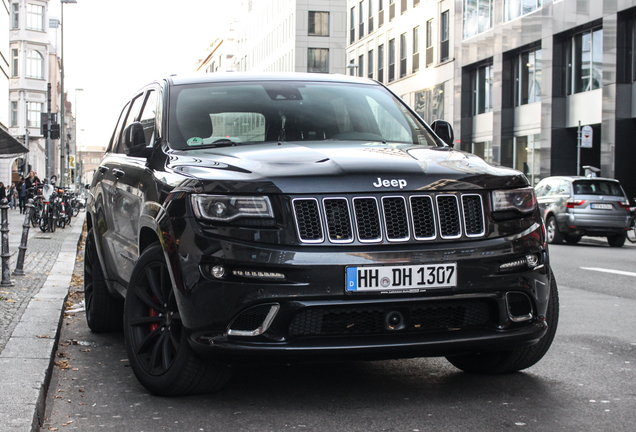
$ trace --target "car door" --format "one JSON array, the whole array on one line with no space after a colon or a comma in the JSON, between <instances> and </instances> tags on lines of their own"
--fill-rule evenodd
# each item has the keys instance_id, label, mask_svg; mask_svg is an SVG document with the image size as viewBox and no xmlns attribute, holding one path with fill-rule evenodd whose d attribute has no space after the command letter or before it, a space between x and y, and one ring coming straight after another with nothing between
<instances>
[{"instance_id":1,"label":"car door","mask_svg":"<svg viewBox=\"0 0 636 432\"><path fill-rule=\"evenodd\" d=\"M121 145L110 171L112 176L111 207L114 232L110 238L113 260L116 264L118 281L126 287L139 255L138 243L139 231L139 220L142 208L148 188L153 184L151 171L147 166L147 157L129 155L122 140ZM154 140L156 128L155 126L159 88L151 87L137 98L122 130L134 122L140 122L144 129L144 136L147 145L152 144ZM140 102L138 112L132 116L136 101Z\"/></svg>"}]
</instances>

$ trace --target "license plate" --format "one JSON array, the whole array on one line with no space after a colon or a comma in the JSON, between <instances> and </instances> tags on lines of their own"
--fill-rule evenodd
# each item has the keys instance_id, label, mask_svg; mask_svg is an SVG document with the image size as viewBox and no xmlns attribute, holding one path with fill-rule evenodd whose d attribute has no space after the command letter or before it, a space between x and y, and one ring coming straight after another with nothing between
<instances>
[{"instance_id":1,"label":"license plate","mask_svg":"<svg viewBox=\"0 0 636 432\"><path fill-rule=\"evenodd\" d=\"M354 267L346 267L346 292L422 292L430 289L449 288L457 286L457 263L447 263L443 264L435 264L400 266Z\"/></svg>"},{"instance_id":2,"label":"license plate","mask_svg":"<svg viewBox=\"0 0 636 432\"><path fill-rule=\"evenodd\" d=\"M594 203L590 205L592 209L611 210L613 209L613 206L610 204L602 204Z\"/></svg>"}]
</instances>

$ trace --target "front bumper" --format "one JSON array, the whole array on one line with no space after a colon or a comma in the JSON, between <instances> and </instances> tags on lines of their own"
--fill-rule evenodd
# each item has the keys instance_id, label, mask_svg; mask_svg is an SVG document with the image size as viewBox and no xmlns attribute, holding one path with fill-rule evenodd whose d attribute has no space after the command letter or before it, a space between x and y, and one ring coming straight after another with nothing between
<instances>
[{"instance_id":1,"label":"front bumper","mask_svg":"<svg viewBox=\"0 0 636 432\"><path fill-rule=\"evenodd\" d=\"M180 239L176 266L181 284L177 294L180 313L192 347L203 355L226 361L298 360L356 358L394 358L458 354L464 352L504 350L536 343L546 332L545 315L548 301L551 274L541 226L535 225L516 236L462 242L415 245L366 246L276 248L216 239L195 229L185 231L195 236L191 239ZM418 293L377 294L361 293L352 294L345 291L345 270L347 266L408 265L457 262L457 286ZM274 305L275 314L264 330L249 336L230 331L243 313L262 307L265 317ZM527 299L528 316L520 321L511 316L508 293L515 293ZM522 266L502 271L500 266L527 256L534 253L540 260L535 267ZM215 266L224 266L224 277L216 278L211 270ZM398 326L392 326L390 320L395 311L402 317ZM235 270L257 275L250 278L234 275ZM283 279L266 279L265 274L282 274Z\"/></svg>"}]
</instances>

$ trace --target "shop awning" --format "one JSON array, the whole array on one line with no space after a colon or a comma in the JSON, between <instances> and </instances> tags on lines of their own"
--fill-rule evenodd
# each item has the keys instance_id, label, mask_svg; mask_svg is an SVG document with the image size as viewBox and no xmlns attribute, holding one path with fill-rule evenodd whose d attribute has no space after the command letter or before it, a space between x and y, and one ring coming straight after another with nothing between
<instances>
[{"instance_id":1,"label":"shop awning","mask_svg":"<svg viewBox=\"0 0 636 432\"><path fill-rule=\"evenodd\" d=\"M0 127L0 158L9 158L26 153L29 151L24 145L7 132L4 128Z\"/></svg>"}]
</instances>

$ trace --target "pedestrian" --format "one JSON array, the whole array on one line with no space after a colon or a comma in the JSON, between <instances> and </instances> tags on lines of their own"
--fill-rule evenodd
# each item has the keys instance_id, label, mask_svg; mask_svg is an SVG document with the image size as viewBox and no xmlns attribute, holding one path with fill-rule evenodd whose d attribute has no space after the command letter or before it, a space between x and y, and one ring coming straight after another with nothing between
<instances>
[{"instance_id":1,"label":"pedestrian","mask_svg":"<svg viewBox=\"0 0 636 432\"><path fill-rule=\"evenodd\" d=\"M0 201L6 198L6 190L5 186L3 182L0 182Z\"/></svg>"},{"instance_id":2,"label":"pedestrian","mask_svg":"<svg viewBox=\"0 0 636 432\"><path fill-rule=\"evenodd\" d=\"M20 214L23 214L25 210L26 203L27 197L27 190L25 181L22 177L18 186L19 192L19 202Z\"/></svg>"},{"instance_id":3,"label":"pedestrian","mask_svg":"<svg viewBox=\"0 0 636 432\"><path fill-rule=\"evenodd\" d=\"M16 189L15 185L12 181L11 184L9 188L8 198L10 207L12 210L15 209L17 201L15 198L16 193Z\"/></svg>"},{"instance_id":4,"label":"pedestrian","mask_svg":"<svg viewBox=\"0 0 636 432\"><path fill-rule=\"evenodd\" d=\"M31 171L25 181L27 190L28 190L33 187L38 188L36 187L40 187L42 183L41 182L37 175L34 171Z\"/></svg>"}]
</instances>

